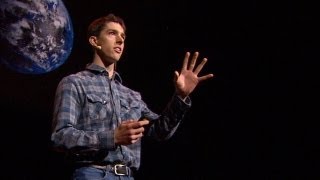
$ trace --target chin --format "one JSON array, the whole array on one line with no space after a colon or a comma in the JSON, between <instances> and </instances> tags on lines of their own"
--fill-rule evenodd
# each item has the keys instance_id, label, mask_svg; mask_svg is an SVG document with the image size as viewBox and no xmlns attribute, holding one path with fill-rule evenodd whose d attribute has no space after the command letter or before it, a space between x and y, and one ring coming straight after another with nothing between
<instances>
[{"instance_id":1,"label":"chin","mask_svg":"<svg viewBox=\"0 0 320 180\"><path fill-rule=\"evenodd\" d=\"M109 62L114 63L118 62L121 56L122 55L112 55L114 56L110 56L108 57L109 61Z\"/></svg>"},{"instance_id":2,"label":"chin","mask_svg":"<svg viewBox=\"0 0 320 180\"><path fill-rule=\"evenodd\" d=\"M119 56L116 56L112 58L116 61L114 62L116 62L120 60L121 56L120 54Z\"/></svg>"},{"instance_id":3,"label":"chin","mask_svg":"<svg viewBox=\"0 0 320 180\"><path fill-rule=\"evenodd\" d=\"M120 59L120 57L116 57L118 58L114 58L114 62L118 62Z\"/></svg>"}]
</instances>

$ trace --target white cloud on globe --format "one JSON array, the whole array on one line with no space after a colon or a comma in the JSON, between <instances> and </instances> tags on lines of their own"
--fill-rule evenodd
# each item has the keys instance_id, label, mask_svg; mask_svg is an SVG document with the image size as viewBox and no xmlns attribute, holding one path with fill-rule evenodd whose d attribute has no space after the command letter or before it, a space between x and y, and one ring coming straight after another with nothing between
<instances>
[{"instance_id":1,"label":"white cloud on globe","mask_svg":"<svg viewBox=\"0 0 320 180\"><path fill-rule=\"evenodd\" d=\"M1 51L0 54L2 62L10 68L22 73L39 74L49 72L57 68L65 62L71 52L73 44L73 27L67 10L61 0L38 0L21 2L16 0L0 0L2 6L0 8L0 20L4 22L0 30L1 43L5 46L7 51Z\"/></svg>"}]
</instances>

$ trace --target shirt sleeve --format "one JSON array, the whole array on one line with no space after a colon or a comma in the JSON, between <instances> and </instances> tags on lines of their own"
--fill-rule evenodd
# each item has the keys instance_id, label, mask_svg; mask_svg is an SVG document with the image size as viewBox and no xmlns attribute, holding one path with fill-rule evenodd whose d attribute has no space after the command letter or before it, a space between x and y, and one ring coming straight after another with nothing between
<instances>
[{"instance_id":1,"label":"shirt sleeve","mask_svg":"<svg viewBox=\"0 0 320 180\"><path fill-rule=\"evenodd\" d=\"M145 117L150 120L150 125L147 132L148 136L151 136L160 141L170 139L176 131L180 123L191 106L191 100L188 96L184 101L176 95L174 95L167 105L163 112L158 116L155 118L149 117Z\"/></svg>"}]
</instances>

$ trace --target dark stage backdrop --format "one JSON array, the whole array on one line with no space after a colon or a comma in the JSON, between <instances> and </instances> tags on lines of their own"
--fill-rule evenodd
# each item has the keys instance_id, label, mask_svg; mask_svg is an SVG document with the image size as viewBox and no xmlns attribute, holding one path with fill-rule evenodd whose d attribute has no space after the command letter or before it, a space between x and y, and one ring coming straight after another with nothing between
<instances>
[{"instance_id":1,"label":"dark stage backdrop","mask_svg":"<svg viewBox=\"0 0 320 180\"><path fill-rule=\"evenodd\" d=\"M123 17L128 28L125 52L117 67L123 78L124 84L140 92L153 111L160 112L173 92L173 71L181 66L185 51L200 51L200 57L207 57L209 61L202 73L215 73L215 78L202 84L192 95L193 107L171 140L159 144L147 139L143 143L141 171L136 178L142 180L159 179L309 179L313 177L320 178L319 169L320 152L319 145L319 70L319 20L316 6L305 1L257 1L253 0L237 1L167 1L126 1L92 0L88 1L66 0L64 2L72 20L74 31L74 46L66 63L54 71L40 75L26 75L13 72L1 64L0 68L1 124L1 179L64 179L69 173L67 164L63 164L63 156L51 152L49 140L52 111L55 88L62 77L83 69L86 64L90 62L92 53L85 36L86 29L90 21L99 16L112 12Z\"/></svg>"}]
</instances>

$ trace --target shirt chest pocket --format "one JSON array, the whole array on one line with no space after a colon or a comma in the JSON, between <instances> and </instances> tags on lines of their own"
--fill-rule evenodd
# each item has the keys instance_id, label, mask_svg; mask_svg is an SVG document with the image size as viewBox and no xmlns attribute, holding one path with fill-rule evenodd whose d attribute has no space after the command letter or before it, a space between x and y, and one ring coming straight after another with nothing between
<instances>
[{"instance_id":1,"label":"shirt chest pocket","mask_svg":"<svg viewBox=\"0 0 320 180\"><path fill-rule=\"evenodd\" d=\"M132 119L136 120L140 118L141 114L141 109L138 102L137 101L133 101L129 102L124 100L120 100L121 112L121 119L124 120Z\"/></svg>"},{"instance_id":2,"label":"shirt chest pocket","mask_svg":"<svg viewBox=\"0 0 320 180\"><path fill-rule=\"evenodd\" d=\"M101 96L94 94L88 94L87 97L87 102L85 106L87 116L90 120L94 120L98 119L101 120L105 119L110 116L111 112L111 107L109 99L106 98L106 96Z\"/></svg>"}]
</instances>

